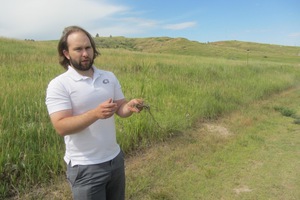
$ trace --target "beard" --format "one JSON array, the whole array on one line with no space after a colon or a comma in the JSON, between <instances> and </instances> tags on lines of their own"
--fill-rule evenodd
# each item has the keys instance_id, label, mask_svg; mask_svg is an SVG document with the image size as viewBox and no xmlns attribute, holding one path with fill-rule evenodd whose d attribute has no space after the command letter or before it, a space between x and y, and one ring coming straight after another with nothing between
<instances>
[{"instance_id":1,"label":"beard","mask_svg":"<svg viewBox=\"0 0 300 200\"><path fill-rule=\"evenodd\" d=\"M87 58L89 59L85 61L83 65L82 62L83 61L78 62L74 60L70 57L70 59L69 60L71 65L76 69L82 71L86 71L90 70L94 62L94 60L93 60L89 58Z\"/></svg>"}]
</instances>

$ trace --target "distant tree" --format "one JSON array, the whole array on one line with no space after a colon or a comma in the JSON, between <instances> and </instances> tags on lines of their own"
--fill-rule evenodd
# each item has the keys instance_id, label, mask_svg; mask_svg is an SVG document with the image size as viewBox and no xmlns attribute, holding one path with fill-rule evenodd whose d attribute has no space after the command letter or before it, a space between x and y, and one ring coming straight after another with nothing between
<instances>
[{"instance_id":1,"label":"distant tree","mask_svg":"<svg viewBox=\"0 0 300 200\"><path fill-rule=\"evenodd\" d=\"M96 37L99 37L99 34L97 32Z\"/></svg>"}]
</instances>

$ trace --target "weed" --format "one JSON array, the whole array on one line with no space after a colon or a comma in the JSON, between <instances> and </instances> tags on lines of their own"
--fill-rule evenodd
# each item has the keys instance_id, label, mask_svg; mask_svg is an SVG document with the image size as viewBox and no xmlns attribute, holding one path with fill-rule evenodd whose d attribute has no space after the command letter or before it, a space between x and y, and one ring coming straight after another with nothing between
<instances>
[{"instance_id":1,"label":"weed","mask_svg":"<svg viewBox=\"0 0 300 200\"><path fill-rule=\"evenodd\" d=\"M285 107L280 106L276 106L275 105L274 110L280 112L283 116L290 117L294 116L296 113L296 111Z\"/></svg>"}]
</instances>

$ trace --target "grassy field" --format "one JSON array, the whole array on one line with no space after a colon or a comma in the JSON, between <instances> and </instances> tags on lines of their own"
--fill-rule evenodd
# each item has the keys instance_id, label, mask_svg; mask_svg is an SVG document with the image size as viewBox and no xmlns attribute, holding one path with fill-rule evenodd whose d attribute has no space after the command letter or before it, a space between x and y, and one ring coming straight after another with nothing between
<instances>
[{"instance_id":1,"label":"grassy field","mask_svg":"<svg viewBox=\"0 0 300 200\"><path fill-rule=\"evenodd\" d=\"M198 121L193 127L164 142L157 143L149 148L127 155L126 161L127 191L126 199L135 200L152 200L156 199L177 200L187 199L192 200L214 200L218 199L231 200L250 200L254 199L295 200L299 199L300 195L299 189L300 185L298 168L300 160L300 139L299 135L300 129L299 121L300 113L300 107L296 99L300 99L300 87L287 90L276 95L272 95L267 99L254 102L217 120ZM61 179L57 179L53 184L33 189L29 192L14 199L71 200L70 189L66 181L62 175Z\"/></svg>"},{"instance_id":2,"label":"grassy field","mask_svg":"<svg viewBox=\"0 0 300 200\"><path fill-rule=\"evenodd\" d=\"M159 39L160 45L164 44L164 51L158 50L156 44L149 39L146 47L147 40L143 40L144 52L137 48L143 46L139 43L134 49L100 49L102 55L97 59L95 64L101 68L113 71L119 79L127 98L142 97L150 106L150 112L154 115L154 119L148 111L124 120L117 118L118 141L124 150L128 154L166 140L172 136L176 138L183 131L194 126L199 119L211 121L228 114L258 100L260 100L299 84L300 70L299 65L295 62L298 58L299 48L293 47L283 47L255 44L235 42L208 44L199 44L196 49L196 43L187 41L182 45L182 40ZM49 184L62 174L66 170L62 159L64 151L63 139L57 135L51 126L44 102L47 84L53 78L64 71L57 63L56 47L57 41L36 42L26 41L20 41L0 38L0 65L1 69L0 80L1 93L0 98L0 180L0 198L22 194L41 184ZM203 154L211 154L210 149L203 149ZM207 176L213 176L215 172L211 170ZM251 47L250 53L244 50ZM207 52L202 55L195 52ZM132 187L139 187L139 183ZM176 164L173 159L170 163Z\"/></svg>"},{"instance_id":3,"label":"grassy field","mask_svg":"<svg viewBox=\"0 0 300 200\"><path fill-rule=\"evenodd\" d=\"M300 173L299 169L300 159L300 125L296 123L300 115L300 106L296 99L300 98L300 87L292 89L278 95L272 95L271 98L253 103L217 120L211 121L201 121L192 129L188 130L166 142L160 144L128 159L127 168L127 199L138 200L150 200L157 199L180 200L186 199L193 200L215 200L219 199L230 200L250 200L254 199L295 200L300 198ZM279 107L296 114L292 116L286 116L275 108Z\"/></svg>"}]
</instances>

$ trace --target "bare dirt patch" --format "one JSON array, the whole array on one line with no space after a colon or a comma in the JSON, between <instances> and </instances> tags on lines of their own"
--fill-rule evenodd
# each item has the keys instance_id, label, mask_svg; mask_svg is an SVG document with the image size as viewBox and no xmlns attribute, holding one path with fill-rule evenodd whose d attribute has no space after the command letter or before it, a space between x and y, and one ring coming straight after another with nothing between
<instances>
[{"instance_id":1,"label":"bare dirt patch","mask_svg":"<svg viewBox=\"0 0 300 200\"><path fill-rule=\"evenodd\" d=\"M241 186L237 188L233 189L236 194L238 194L248 192L252 192L252 191L248 186L244 185L242 186Z\"/></svg>"},{"instance_id":2,"label":"bare dirt patch","mask_svg":"<svg viewBox=\"0 0 300 200\"><path fill-rule=\"evenodd\" d=\"M203 126L208 133L218 134L218 135L226 137L227 136L229 136L233 134L225 127L217 124L209 123L204 123Z\"/></svg>"}]
</instances>

